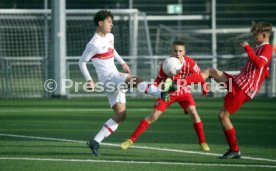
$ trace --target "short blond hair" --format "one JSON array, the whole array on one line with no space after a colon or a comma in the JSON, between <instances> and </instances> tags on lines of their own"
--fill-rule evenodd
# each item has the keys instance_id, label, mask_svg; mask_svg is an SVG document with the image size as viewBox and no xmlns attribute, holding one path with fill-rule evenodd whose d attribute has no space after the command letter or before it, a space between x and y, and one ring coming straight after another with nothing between
<instances>
[{"instance_id":1,"label":"short blond hair","mask_svg":"<svg viewBox=\"0 0 276 171\"><path fill-rule=\"evenodd\" d=\"M265 32L266 33L271 34L272 30L272 24L264 22L260 22L256 23L255 21L252 21L252 25L251 30L252 33L261 33Z\"/></svg>"}]
</instances>

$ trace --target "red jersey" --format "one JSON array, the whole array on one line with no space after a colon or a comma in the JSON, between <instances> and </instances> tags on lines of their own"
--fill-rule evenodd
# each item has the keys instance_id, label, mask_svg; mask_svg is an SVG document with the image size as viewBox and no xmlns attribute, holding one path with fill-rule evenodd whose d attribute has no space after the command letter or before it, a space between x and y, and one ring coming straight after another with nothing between
<instances>
[{"instance_id":1,"label":"red jersey","mask_svg":"<svg viewBox=\"0 0 276 171\"><path fill-rule=\"evenodd\" d=\"M196 63L192 58L187 56L183 56L184 60L183 59L182 67L180 73L174 76L170 77L167 76L164 72L162 68L162 65L164 64L161 64L159 73L157 77L155 78L155 82L157 85L158 86L161 82L162 81L166 80L166 78L170 78L174 81L178 79L185 79L186 76L193 73L200 73L200 69ZM191 93L190 92L190 90L189 86L184 86L186 87L180 86L178 87L181 87L179 91L177 91L181 94L187 92ZM173 91L172 93L174 93Z\"/></svg>"},{"instance_id":2,"label":"red jersey","mask_svg":"<svg viewBox=\"0 0 276 171\"><path fill-rule=\"evenodd\" d=\"M236 85L240 88L252 99L259 90L265 78L268 77L269 73L269 64L272 58L272 45L271 45L267 43L264 43L260 45L253 49L248 45L245 48L249 58L244 68L242 68L241 73L238 74L233 76L233 80Z\"/></svg>"}]
</instances>

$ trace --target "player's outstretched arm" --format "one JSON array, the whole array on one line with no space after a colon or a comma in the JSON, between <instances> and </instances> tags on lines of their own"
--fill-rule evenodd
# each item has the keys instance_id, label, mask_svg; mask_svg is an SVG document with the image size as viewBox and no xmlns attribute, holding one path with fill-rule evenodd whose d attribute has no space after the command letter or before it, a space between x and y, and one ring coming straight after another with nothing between
<instances>
[{"instance_id":1,"label":"player's outstretched arm","mask_svg":"<svg viewBox=\"0 0 276 171\"><path fill-rule=\"evenodd\" d=\"M128 65L123 59L117 52L114 48L114 57L117 62L121 64L123 69L125 73L131 74L131 73L130 69Z\"/></svg>"},{"instance_id":2,"label":"player's outstretched arm","mask_svg":"<svg viewBox=\"0 0 276 171\"><path fill-rule=\"evenodd\" d=\"M92 78L87 68L87 62L85 61L81 58L80 57L79 63L79 67L81 71L84 76L86 81L92 80Z\"/></svg>"},{"instance_id":3,"label":"player's outstretched arm","mask_svg":"<svg viewBox=\"0 0 276 171\"><path fill-rule=\"evenodd\" d=\"M130 68L129 67L127 63L123 63L122 66L123 69L125 73L131 74Z\"/></svg>"},{"instance_id":4,"label":"player's outstretched arm","mask_svg":"<svg viewBox=\"0 0 276 171\"><path fill-rule=\"evenodd\" d=\"M269 60L270 62L270 59L272 55L272 46L265 46L262 50L261 54L258 56L256 55L254 51L249 44L245 41L240 44L245 50L248 55L248 56L250 59L251 60L255 63L255 65L259 68L263 67Z\"/></svg>"}]
</instances>

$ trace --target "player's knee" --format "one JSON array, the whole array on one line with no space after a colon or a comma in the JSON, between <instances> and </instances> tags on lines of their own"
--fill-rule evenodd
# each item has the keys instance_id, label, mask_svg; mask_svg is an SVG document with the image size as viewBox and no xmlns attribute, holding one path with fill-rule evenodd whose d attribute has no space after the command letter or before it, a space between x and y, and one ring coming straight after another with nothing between
<instances>
[{"instance_id":1,"label":"player's knee","mask_svg":"<svg viewBox=\"0 0 276 171\"><path fill-rule=\"evenodd\" d=\"M203 70L201 74L204 80L208 79L210 75L210 71L211 73L213 68L208 68L204 70Z\"/></svg>"},{"instance_id":2,"label":"player's knee","mask_svg":"<svg viewBox=\"0 0 276 171\"><path fill-rule=\"evenodd\" d=\"M207 71L209 73L209 77L210 75L211 77L216 74L217 70L213 68L208 68Z\"/></svg>"},{"instance_id":3,"label":"player's knee","mask_svg":"<svg viewBox=\"0 0 276 171\"><path fill-rule=\"evenodd\" d=\"M136 77L136 83L138 84L142 82L144 80L140 79L142 78Z\"/></svg>"},{"instance_id":4,"label":"player's knee","mask_svg":"<svg viewBox=\"0 0 276 171\"><path fill-rule=\"evenodd\" d=\"M192 107L188 107L186 110L188 114L188 115L192 116L196 116L197 114L196 108L193 106Z\"/></svg>"},{"instance_id":5,"label":"player's knee","mask_svg":"<svg viewBox=\"0 0 276 171\"><path fill-rule=\"evenodd\" d=\"M228 117L227 113L225 111L221 111L218 116L219 120L226 120Z\"/></svg>"},{"instance_id":6,"label":"player's knee","mask_svg":"<svg viewBox=\"0 0 276 171\"><path fill-rule=\"evenodd\" d=\"M137 85L143 81L141 78L131 75L129 75L129 76L126 80L126 82L127 84L132 86L133 87L137 87Z\"/></svg>"}]
</instances>

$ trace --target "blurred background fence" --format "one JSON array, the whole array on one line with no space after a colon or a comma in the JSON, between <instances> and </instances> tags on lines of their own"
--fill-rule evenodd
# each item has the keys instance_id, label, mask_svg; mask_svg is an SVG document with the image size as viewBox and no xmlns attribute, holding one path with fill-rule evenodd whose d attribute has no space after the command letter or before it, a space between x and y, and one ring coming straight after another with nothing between
<instances>
[{"instance_id":1,"label":"blurred background fence","mask_svg":"<svg viewBox=\"0 0 276 171\"><path fill-rule=\"evenodd\" d=\"M114 26L112 32L115 37L115 47L118 52L130 65L133 73L147 80L155 77L159 69L160 62L170 54L170 44L175 40L182 40L186 43L187 55L193 57L201 68L213 67L221 70L235 72L246 62L247 56L239 45L240 41L245 40L253 43L249 30L252 20L269 22L276 26L276 2L269 0L258 1L254 0L246 0L242 2L235 0L228 1L214 0L176 0L168 1L162 0L157 3L153 0L95 0L91 1L85 0L74 1L66 0L66 64L66 78L78 83L85 82L77 64L86 44L94 34L96 27L93 22L93 17L97 9L110 8L114 14ZM52 22L51 1L47 0L12 1L2 0L0 4L0 87L0 98L10 99L19 98L50 98L53 94L45 91L44 84L46 80L54 78L52 46ZM258 96L276 96L275 60L271 61L270 78L266 80ZM81 85L77 89L74 87L67 89L66 97L92 96L92 94L84 92ZM88 65L93 78L97 78L92 65ZM270 43L276 43L274 32ZM142 95L136 92L128 94L133 96ZM169 11L169 6L175 7L175 11ZM95 93L94 96L101 96L105 93ZM180 6L182 10L176 8Z\"/></svg>"}]
</instances>

